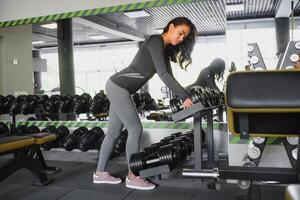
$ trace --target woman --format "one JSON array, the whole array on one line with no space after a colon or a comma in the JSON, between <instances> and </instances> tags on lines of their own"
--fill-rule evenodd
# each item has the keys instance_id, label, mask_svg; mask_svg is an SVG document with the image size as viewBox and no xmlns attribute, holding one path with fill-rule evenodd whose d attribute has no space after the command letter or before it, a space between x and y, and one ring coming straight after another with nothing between
<instances>
[{"instance_id":1,"label":"woman","mask_svg":"<svg viewBox=\"0 0 300 200\"><path fill-rule=\"evenodd\" d=\"M223 79L224 72L225 68L225 62L224 60L220 58L215 58L209 65L209 66L201 70L201 71L197 79L193 84L188 86L187 89L189 90L196 86L206 87L220 91L215 81L222 81Z\"/></svg>"},{"instance_id":2,"label":"woman","mask_svg":"<svg viewBox=\"0 0 300 200\"><path fill-rule=\"evenodd\" d=\"M140 138L143 131L141 122L132 99L131 95L137 91L156 73L161 79L177 96L183 100L183 107L187 108L192 106L192 102L187 91L174 79L170 64L170 60L177 63L184 70L191 62L191 53L195 42L195 38L197 34L194 24L188 19L184 17L178 17L169 22L161 35L154 35L149 38L139 50L130 65L126 68L110 77L106 84L106 92L110 102L109 120L108 124L107 133L100 150L100 154L98 166L93 178L93 183L101 183L116 184L121 183L121 179L111 176L106 170L106 165L109 158L115 145L116 140L121 132L124 125L128 132L128 137L126 145L126 156L128 164L131 155L139 151ZM145 190L150 190L155 188L154 184L134 175L129 169L128 175L126 178L126 187L131 188Z\"/></svg>"}]
</instances>

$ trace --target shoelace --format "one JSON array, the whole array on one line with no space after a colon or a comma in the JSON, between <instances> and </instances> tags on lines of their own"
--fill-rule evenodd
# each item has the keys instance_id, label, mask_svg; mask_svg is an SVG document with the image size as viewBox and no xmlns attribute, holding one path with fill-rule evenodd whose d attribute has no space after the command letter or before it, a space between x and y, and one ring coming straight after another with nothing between
<instances>
[{"instance_id":1,"label":"shoelace","mask_svg":"<svg viewBox=\"0 0 300 200\"><path fill-rule=\"evenodd\" d=\"M137 176L136 179L142 180L147 183L148 183L148 181L144 179L139 176Z\"/></svg>"}]
</instances>

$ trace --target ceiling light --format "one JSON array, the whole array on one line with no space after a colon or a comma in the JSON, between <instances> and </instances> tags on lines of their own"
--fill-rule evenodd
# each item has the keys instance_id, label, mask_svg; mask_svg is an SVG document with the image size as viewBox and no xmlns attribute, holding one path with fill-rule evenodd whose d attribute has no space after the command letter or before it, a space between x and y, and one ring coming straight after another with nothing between
<instances>
[{"instance_id":1,"label":"ceiling light","mask_svg":"<svg viewBox=\"0 0 300 200\"><path fill-rule=\"evenodd\" d=\"M226 12L243 11L244 9L244 4L242 3L238 3L240 4L226 4Z\"/></svg>"},{"instance_id":2,"label":"ceiling light","mask_svg":"<svg viewBox=\"0 0 300 200\"><path fill-rule=\"evenodd\" d=\"M155 31L157 33L162 34L163 32L163 28L156 28Z\"/></svg>"},{"instance_id":3,"label":"ceiling light","mask_svg":"<svg viewBox=\"0 0 300 200\"><path fill-rule=\"evenodd\" d=\"M40 44L45 43L45 41L33 41L32 44Z\"/></svg>"},{"instance_id":4,"label":"ceiling light","mask_svg":"<svg viewBox=\"0 0 300 200\"><path fill-rule=\"evenodd\" d=\"M101 35L89 35L88 37L93 39L98 40L108 39L108 37Z\"/></svg>"},{"instance_id":5,"label":"ceiling light","mask_svg":"<svg viewBox=\"0 0 300 200\"><path fill-rule=\"evenodd\" d=\"M48 24L44 24L40 26L46 28L51 29L57 29L57 23L52 23Z\"/></svg>"},{"instance_id":6,"label":"ceiling light","mask_svg":"<svg viewBox=\"0 0 300 200\"><path fill-rule=\"evenodd\" d=\"M150 15L150 14L144 10L139 10L137 11L123 12L123 14L130 18L134 18L149 17Z\"/></svg>"}]
</instances>

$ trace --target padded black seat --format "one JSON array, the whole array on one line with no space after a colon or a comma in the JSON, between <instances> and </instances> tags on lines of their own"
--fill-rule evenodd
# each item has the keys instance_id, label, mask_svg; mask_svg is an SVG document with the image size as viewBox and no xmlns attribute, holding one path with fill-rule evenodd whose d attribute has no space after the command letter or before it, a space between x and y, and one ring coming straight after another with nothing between
<instances>
[{"instance_id":1,"label":"padded black seat","mask_svg":"<svg viewBox=\"0 0 300 200\"><path fill-rule=\"evenodd\" d=\"M225 96L227 108L229 130L234 134L243 134L246 132L251 135L255 136L276 137L299 136L300 132L300 71L296 70L278 70L274 71L262 71L240 72L233 73L228 76L226 87L226 96Z\"/></svg>"}]
</instances>

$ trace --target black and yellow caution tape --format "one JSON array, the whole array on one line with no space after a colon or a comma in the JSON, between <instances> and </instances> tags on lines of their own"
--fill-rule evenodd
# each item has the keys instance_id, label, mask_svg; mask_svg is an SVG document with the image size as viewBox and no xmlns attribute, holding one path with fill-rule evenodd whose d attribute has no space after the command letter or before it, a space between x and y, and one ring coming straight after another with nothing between
<instances>
[{"instance_id":1,"label":"black and yellow caution tape","mask_svg":"<svg viewBox=\"0 0 300 200\"><path fill-rule=\"evenodd\" d=\"M140 10L146 8L148 8L164 6L176 4L189 3L196 1L201 1L199 0L152 0L154 1L145 2L133 3L129 4L119 5L109 7L105 7L79 11L63 13L43 16L15 20L9 21L0 22L0 28L3 27L8 27L21 25L38 23L58 20L63 19L78 17L94 15L101 14L114 13L127 11Z\"/></svg>"}]
</instances>

